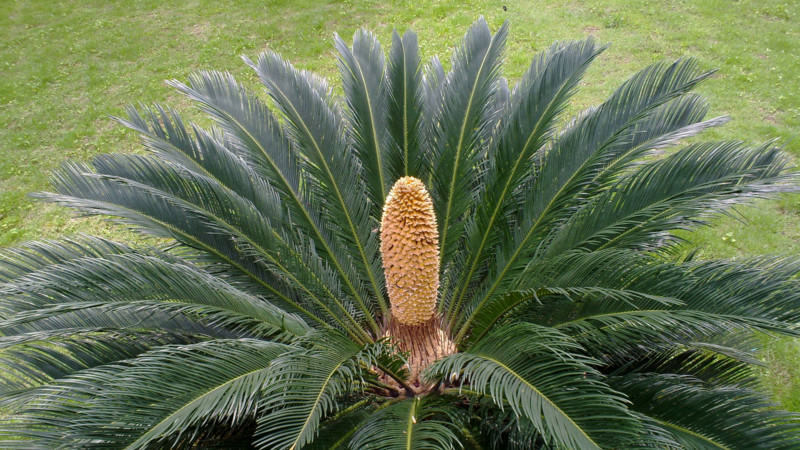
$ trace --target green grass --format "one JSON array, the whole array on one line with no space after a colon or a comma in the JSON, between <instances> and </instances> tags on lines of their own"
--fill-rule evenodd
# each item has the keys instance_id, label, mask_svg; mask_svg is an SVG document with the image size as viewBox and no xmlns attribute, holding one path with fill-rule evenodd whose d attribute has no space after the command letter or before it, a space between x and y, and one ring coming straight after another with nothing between
<instances>
[{"instance_id":1,"label":"green grass","mask_svg":"<svg viewBox=\"0 0 800 450\"><path fill-rule=\"evenodd\" d=\"M126 238L130 237L98 220L79 219L64 210L29 201L27 192L47 189L49 172L67 159L83 160L103 152L136 151L136 138L108 118L121 113L125 104L158 102L189 112L190 104L162 83L166 79L185 80L192 71L205 68L226 70L256 86L251 74L238 57L243 54L253 57L268 47L279 52L299 66L335 78L336 66L331 44L334 31L349 39L357 27L369 27L387 46L392 28L417 30L424 58L438 54L446 62L452 47L478 15L484 15L495 29L507 18L513 23L507 50L506 76L515 81L526 68L532 54L556 40L577 39L590 34L613 45L591 69L573 106L574 110L599 102L633 72L656 60L689 56L697 58L702 66L720 71L699 89L711 102L713 115L731 115L732 123L706 134L705 138L731 138L753 141L777 138L795 158L800 152L800 3L774 0L634 1L630 0L553 2L510 0L462 2L440 0L242 1L236 10L211 1L193 1L167 5L160 1L105 1L17 2L3 0L0 18L0 167L0 247L26 240L81 232ZM704 257L736 257L764 253L800 253L800 196L788 196L741 210L741 222L727 217L708 229L686 236ZM765 356L764 380L786 407L800 411L800 340L770 340Z\"/></svg>"}]
</instances>

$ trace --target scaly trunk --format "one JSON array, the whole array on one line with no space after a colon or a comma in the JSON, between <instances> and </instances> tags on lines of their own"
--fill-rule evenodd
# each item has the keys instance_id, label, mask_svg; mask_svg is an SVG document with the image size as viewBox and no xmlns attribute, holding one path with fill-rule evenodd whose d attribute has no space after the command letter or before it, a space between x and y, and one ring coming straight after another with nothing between
<instances>
[{"instance_id":1,"label":"scaly trunk","mask_svg":"<svg viewBox=\"0 0 800 450\"><path fill-rule=\"evenodd\" d=\"M388 294L391 305L391 316L384 331L385 336L391 337L402 351L407 352L410 372L409 382L417 392L423 392L429 388L420 378L420 374L429 364L443 356L454 353L455 349L449 337L441 328L441 320L435 313L438 294L440 261L438 243L438 230L431 197L421 180L411 177L403 177L396 182L388 195L384 206L381 227L381 252Z\"/></svg>"},{"instance_id":2,"label":"scaly trunk","mask_svg":"<svg viewBox=\"0 0 800 450\"><path fill-rule=\"evenodd\" d=\"M421 379L421 372L435 361L445 356L455 353L455 346L447 334L441 327L441 320L437 315L420 325L406 325L394 319L390 320L385 334L393 339L400 350L408 353L409 384L417 394L427 392L432 386Z\"/></svg>"}]
</instances>

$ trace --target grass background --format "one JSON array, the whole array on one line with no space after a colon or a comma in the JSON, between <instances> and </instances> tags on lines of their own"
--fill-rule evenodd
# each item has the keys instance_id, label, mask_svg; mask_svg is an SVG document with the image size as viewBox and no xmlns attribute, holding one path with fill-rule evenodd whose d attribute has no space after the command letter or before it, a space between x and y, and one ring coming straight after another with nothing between
<instances>
[{"instance_id":1,"label":"grass background","mask_svg":"<svg viewBox=\"0 0 800 450\"><path fill-rule=\"evenodd\" d=\"M388 49L392 29L414 29L419 35L423 61L438 54L444 62L469 25L482 14L494 30L505 20L511 20L505 75L514 82L525 71L532 55L557 40L579 39L591 34L611 46L591 68L573 105L574 111L599 102L632 73L657 60L694 56L703 67L720 71L698 89L712 104L711 116L728 115L733 119L727 126L706 133L705 138L759 141L776 137L799 162L800 149L800 2L767 0L607 1L578 1L483 0L464 2L449 0L302 0L239 1L235 6L215 1L189 1L183 2L66 0L58 2L0 0L0 157L0 247L31 239L83 232L126 239L130 236L95 219L78 219L65 210L29 201L27 192L47 189L49 172L65 160L83 160L102 152L137 151L137 138L108 117L121 114L125 104L158 102L197 117L188 102L164 84L165 79L186 80L189 73L201 69L227 70L256 87L254 77L241 61L240 55L254 56L268 48L283 54L297 66L320 73L336 84L336 61L331 44L334 32L348 39L359 26L373 30ZM740 220L723 219L708 228L687 236L703 257L735 257L764 253L800 253L800 196L787 196L740 210ZM767 338L762 379L785 407L800 412L800 340Z\"/></svg>"}]
</instances>

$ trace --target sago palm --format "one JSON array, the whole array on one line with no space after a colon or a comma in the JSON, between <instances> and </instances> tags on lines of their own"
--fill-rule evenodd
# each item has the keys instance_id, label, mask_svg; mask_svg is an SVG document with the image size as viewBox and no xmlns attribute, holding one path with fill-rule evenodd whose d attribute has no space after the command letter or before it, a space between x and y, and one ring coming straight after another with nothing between
<instances>
[{"instance_id":1,"label":"sago palm","mask_svg":"<svg viewBox=\"0 0 800 450\"><path fill-rule=\"evenodd\" d=\"M198 104L211 126L184 122L176 112L156 106L132 108L121 122L141 135L147 154L113 154L66 165L54 175L55 192L37 196L91 214L110 216L140 232L160 238L140 248L93 237L34 242L3 251L0 273L1 448L116 448L211 447L401 449L444 448L797 448L800 442L799 416L775 409L761 392L752 371L759 332L796 335L800 312L800 259L789 256L700 261L688 256L680 234L739 204L792 189L795 177L783 152L772 143L684 141L726 118L705 119L709 106L691 90L710 75L689 59L655 64L632 76L604 102L569 119L564 114L588 66L604 50L591 39L555 44L538 55L512 90L501 72L507 25L494 32L480 19L455 49L449 71L435 58L423 66L414 33L394 34L387 58L373 35L359 30L351 47L336 37L344 96L336 96L323 79L295 68L272 51L248 61L267 91L263 98L223 72L204 71L172 86Z\"/></svg>"}]
</instances>

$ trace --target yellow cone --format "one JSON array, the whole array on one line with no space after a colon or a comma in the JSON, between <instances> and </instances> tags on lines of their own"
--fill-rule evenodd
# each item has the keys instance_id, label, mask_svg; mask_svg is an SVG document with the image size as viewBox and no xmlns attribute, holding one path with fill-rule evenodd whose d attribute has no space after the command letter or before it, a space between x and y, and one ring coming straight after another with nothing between
<instances>
[{"instance_id":1,"label":"yellow cone","mask_svg":"<svg viewBox=\"0 0 800 450\"><path fill-rule=\"evenodd\" d=\"M431 198L422 181L413 177L403 177L396 182L388 195L384 206L381 227L381 252L387 287L393 317L401 323L410 326L419 325L431 319L435 312L439 283L439 261L438 232L435 215Z\"/></svg>"}]
</instances>

